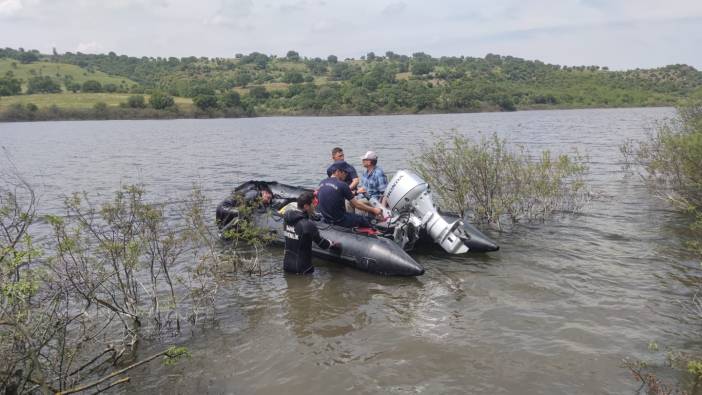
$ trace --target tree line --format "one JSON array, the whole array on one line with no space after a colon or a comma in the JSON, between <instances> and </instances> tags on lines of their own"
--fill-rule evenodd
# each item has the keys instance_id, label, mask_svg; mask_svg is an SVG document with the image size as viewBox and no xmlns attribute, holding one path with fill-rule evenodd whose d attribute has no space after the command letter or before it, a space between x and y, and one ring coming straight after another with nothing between
<instances>
[{"instance_id":1,"label":"tree line","mask_svg":"<svg viewBox=\"0 0 702 395\"><path fill-rule=\"evenodd\" d=\"M90 71L101 71L110 75L128 78L138 83L130 87L87 81L80 84L70 81L58 81L49 76L35 76L24 82L11 75L0 76L0 96L21 94L23 83L27 93L90 92L116 92L138 94L161 93L172 96L192 98L197 111L217 115L228 108L239 107L242 114L381 114L437 112L510 111L517 109L675 105L682 99L702 94L702 72L686 65L672 65L660 68L613 71L596 65L580 66L564 66L507 56L489 54L482 58L470 57L434 57L421 51L408 56L388 51L383 56L370 52L359 59L340 59L336 56L307 58L292 49L284 56L268 55L258 52L235 54L233 58L184 57L132 57L111 52L107 54L56 53L47 56L34 51L7 49L0 49L0 56L27 63L46 61L76 65Z\"/></svg>"}]
</instances>

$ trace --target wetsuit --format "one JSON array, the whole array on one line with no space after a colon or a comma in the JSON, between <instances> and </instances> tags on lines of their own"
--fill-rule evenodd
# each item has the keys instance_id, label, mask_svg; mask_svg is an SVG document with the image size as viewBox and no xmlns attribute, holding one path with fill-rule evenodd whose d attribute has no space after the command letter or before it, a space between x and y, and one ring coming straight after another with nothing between
<instances>
[{"instance_id":1,"label":"wetsuit","mask_svg":"<svg viewBox=\"0 0 702 395\"><path fill-rule=\"evenodd\" d=\"M331 241L321 237L317 228L314 222L310 220L307 213L296 209L288 209L284 215L284 232L285 240L284 267L285 271L300 274L311 273L314 269L311 262L312 242L314 241L320 248L327 249L333 246Z\"/></svg>"},{"instance_id":2,"label":"wetsuit","mask_svg":"<svg viewBox=\"0 0 702 395\"><path fill-rule=\"evenodd\" d=\"M256 184L252 183L244 189L237 191L231 196L219 204L216 210L216 223L220 229L228 225L233 221L239 218L239 209L242 205L250 207L255 204L254 210L260 213L267 210L268 206L274 204L281 205L285 202L274 194L269 205L264 205L260 200L261 192Z\"/></svg>"}]
</instances>

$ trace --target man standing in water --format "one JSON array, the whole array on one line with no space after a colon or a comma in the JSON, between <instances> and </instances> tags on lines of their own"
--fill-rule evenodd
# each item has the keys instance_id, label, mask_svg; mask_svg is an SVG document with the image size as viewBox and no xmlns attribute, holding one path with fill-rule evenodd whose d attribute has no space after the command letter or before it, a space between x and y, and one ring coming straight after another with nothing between
<instances>
[{"instance_id":1,"label":"man standing in water","mask_svg":"<svg viewBox=\"0 0 702 395\"><path fill-rule=\"evenodd\" d=\"M321 237L315 223L310 220L310 216L314 215L314 207L312 203L314 198L312 192L304 192L297 198L297 210L293 209L286 210L284 217L284 231L285 241L284 264L284 270L288 272L299 274L308 274L314 271L311 261L312 242L314 241L320 248L327 249L335 249L340 250L340 244Z\"/></svg>"}]
</instances>

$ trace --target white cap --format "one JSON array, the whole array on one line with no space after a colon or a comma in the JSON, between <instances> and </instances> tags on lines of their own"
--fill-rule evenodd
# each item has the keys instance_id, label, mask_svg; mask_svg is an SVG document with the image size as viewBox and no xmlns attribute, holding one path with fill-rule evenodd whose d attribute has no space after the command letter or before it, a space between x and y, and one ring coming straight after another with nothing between
<instances>
[{"instance_id":1,"label":"white cap","mask_svg":"<svg viewBox=\"0 0 702 395\"><path fill-rule=\"evenodd\" d=\"M377 154L373 151L367 151L361 158L361 160L377 160L378 158Z\"/></svg>"}]
</instances>

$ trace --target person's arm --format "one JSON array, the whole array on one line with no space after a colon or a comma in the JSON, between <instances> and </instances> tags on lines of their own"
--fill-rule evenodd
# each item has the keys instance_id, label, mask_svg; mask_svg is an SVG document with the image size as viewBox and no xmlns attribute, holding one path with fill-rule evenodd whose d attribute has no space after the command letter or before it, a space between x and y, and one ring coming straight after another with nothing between
<instances>
[{"instance_id":1,"label":"person's arm","mask_svg":"<svg viewBox=\"0 0 702 395\"><path fill-rule=\"evenodd\" d=\"M357 187L360 181L359 177L354 167L350 165L347 167L348 177L352 180L349 186L351 190L353 190Z\"/></svg>"},{"instance_id":2,"label":"person's arm","mask_svg":"<svg viewBox=\"0 0 702 395\"><path fill-rule=\"evenodd\" d=\"M357 188L357 192L358 194L362 194L367 192L367 180L364 176L360 176L362 177L359 177L359 182Z\"/></svg>"},{"instance_id":3,"label":"person's arm","mask_svg":"<svg viewBox=\"0 0 702 395\"><path fill-rule=\"evenodd\" d=\"M320 248L324 249L328 249L332 246L333 242L329 240L321 237L317 229L315 227L315 230L313 234L313 240Z\"/></svg>"},{"instance_id":4,"label":"person's arm","mask_svg":"<svg viewBox=\"0 0 702 395\"><path fill-rule=\"evenodd\" d=\"M382 212L383 211L379 208L375 208L364 203L358 200L354 199L355 200L350 200L350 203L353 207L362 211L370 213L376 216L379 216Z\"/></svg>"},{"instance_id":5,"label":"person's arm","mask_svg":"<svg viewBox=\"0 0 702 395\"><path fill-rule=\"evenodd\" d=\"M308 222L306 225L308 226L308 231L311 233L312 239L320 248L325 249L330 249L335 243L325 238L322 238L317 227L312 223Z\"/></svg>"},{"instance_id":6,"label":"person's arm","mask_svg":"<svg viewBox=\"0 0 702 395\"><path fill-rule=\"evenodd\" d=\"M351 183L349 185L350 189L353 190L357 188L355 187L359 184L360 180L357 176L356 178L353 178Z\"/></svg>"}]
</instances>

